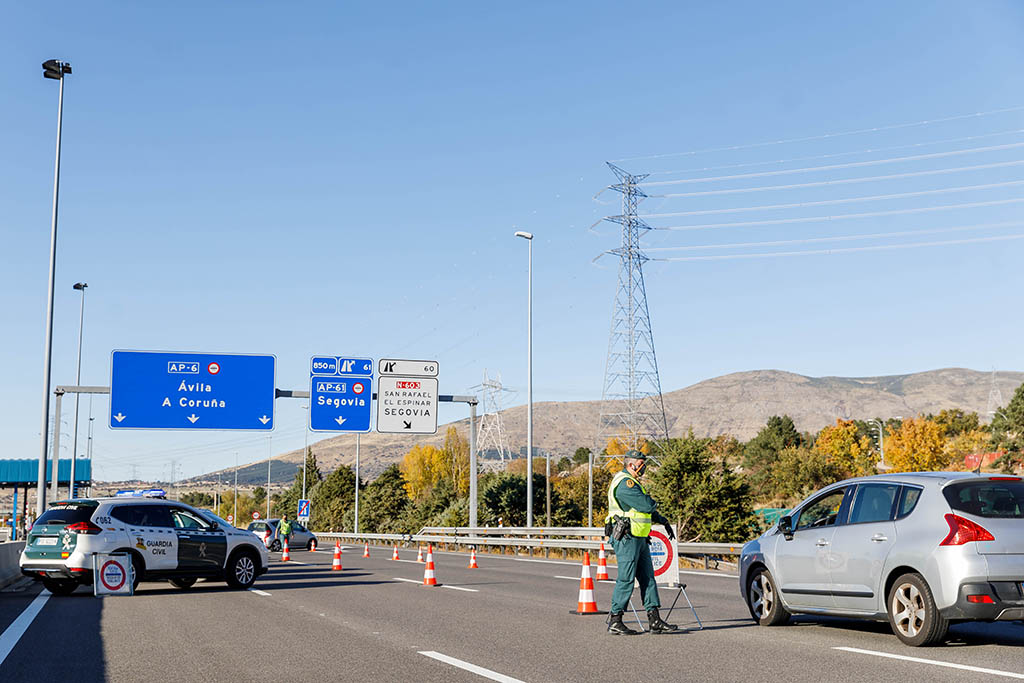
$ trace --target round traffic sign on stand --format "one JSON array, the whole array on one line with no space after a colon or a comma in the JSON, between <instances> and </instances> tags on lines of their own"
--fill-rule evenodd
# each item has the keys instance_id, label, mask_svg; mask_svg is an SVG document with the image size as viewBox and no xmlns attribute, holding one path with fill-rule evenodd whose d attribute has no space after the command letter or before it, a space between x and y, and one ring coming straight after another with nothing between
<instances>
[{"instance_id":1,"label":"round traffic sign on stand","mask_svg":"<svg viewBox=\"0 0 1024 683\"><path fill-rule=\"evenodd\" d=\"M669 550L673 547L668 538L662 532L653 530L650 533L650 554L651 554L655 577L660 577L672 566L673 554Z\"/></svg>"},{"instance_id":2,"label":"round traffic sign on stand","mask_svg":"<svg viewBox=\"0 0 1024 683\"><path fill-rule=\"evenodd\" d=\"M230 522L228 523L233 523L234 521L233 515L229 514L226 518L226 521Z\"/></svg>"},{"instance_id":3,"label":"round traffic sign on stand","mask_svg":"<svg viewBox=\"0 0 1024 683\"><path fill-rule=\"evenodd\" d=\"M252 518L253 520L257 520L260 518L260 514L258 511L254 511L252 514Z\"/></svg>"},{"instance_id":4,"label":"round traffic sign on stand","mask_svg":"<svg viewBox=\"0 0 1024 683\"><path fill-rule=\"evenodd\" d=\"M112 559L104 563L100 571L100 580L105 588L111 591L118 591L125 585L127 574L125 567L117 560Z\"/></svg>"}]
</instances>

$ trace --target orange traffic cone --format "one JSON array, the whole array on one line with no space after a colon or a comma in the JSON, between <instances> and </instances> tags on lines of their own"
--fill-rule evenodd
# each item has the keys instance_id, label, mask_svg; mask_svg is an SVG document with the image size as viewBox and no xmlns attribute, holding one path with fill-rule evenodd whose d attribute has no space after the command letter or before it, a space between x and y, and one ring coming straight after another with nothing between
<instances>
[{"instance_id":1,"label":"orange traffic cone","mask_svg":"<svg viewBox=\"0 0 1024 683\"><path fill-rule=\"evenodd\" d=\"M417 562L422 562L424 561L423 552L422 546L418 546L418 551Z\"/></svg>"},{"instance_id":2,"label":"orange traffic cone","mask_svg":"<svg viewBox=\"0 0 1024 683\"><path fill-rule=\"evenodd\" d=\"M289 547L287 535L283 540L283 547L281 561L286 562L290 561Z\"/></svg>"},{"instance_id":3,"label":"orange traffic cone","mask_svg":"<svg viewBox=\"0 0 1024 683\"><path fill-rule=\"evenodd\" d=\"M570 613L581 615L596 614L604 614L607 613L598 611L595 599L593 579L591 578L589 552L585 551L582 568L577 609Z\"/></svg>"},{"instance_id":4,"label":"orange traffic cone","mask_svg":"<svg viewBox=\"0 0 1024 683\"><path fill-rule=\"evenodd\" d=\"M367 541L364 545L364 552L362 557L365 558L369 558L370 556L368 543Z\"/></svg>"},{"instance_id":5,"label":"orange traffic cone","mask_svg":"<svg viewBox=\"0 0 1024 683\"><path fill-rule=\"evenodd\" d=\"M428 549L425 569L424 573L423 586L438 586L435 576L434 565L432 553L432 544Z\"/></svg>"},{"instance_id":6,"label":"orange traffic cone","mask_svg":"<svg viewBox=\"0 0 1024 683\"><path fill-rule=\"evenodd\" d=\"M392 560L397 560L401 559L399 557L397 545L394 545L393 550Z\"/></svg>"},{"instance_id":7,"label":"orange traffic cone","mask_svg":"<svg viewBox=\"0 0 1024 683\"><path fill-rule=\"evenodd\" d=\"M317 549L317 543L315 538L314 537L311 541L310 546L310 551L315 552Z\"/></svg>"},{"instance_id":8,"label":"orange traffic cone","mask_svg":"<svg viewBox=\"0 0 1024 683\"><path fill-rule=\"evenodd\" d=\"M335 546L331 570L342 570L340 541L336 541L336 546Z\"/></svg>"},{"instance_id":9,"label":"orange traffic cone","mask_svg":"<svg viewBox=\"0 0 1024 683\"><path fill-rule=\"evenodd\" d=\"M609 575L607 569L607 564L604 546L602 541L599 551L598 567L596 575L596 580L609 580Z\"/></svg>"},{"instance_id":10,"label":"orange traffic cone","mask_svg":"<svg viewBox=\"0 0 1024 683\"><path fill-rule=\"evenodd\" d=\"M474 569L479 568L477 563L475 549L474 547L471 551L470 562L468 566L469 569Z\"/></svg>"}]
</instances>

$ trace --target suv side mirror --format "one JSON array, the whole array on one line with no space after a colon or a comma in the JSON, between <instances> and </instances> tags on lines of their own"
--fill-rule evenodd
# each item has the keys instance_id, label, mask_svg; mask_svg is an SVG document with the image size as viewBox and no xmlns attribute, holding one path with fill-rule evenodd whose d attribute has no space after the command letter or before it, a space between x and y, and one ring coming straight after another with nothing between
<instances>
[{"instance_id":1,"label":"suv side mirror","mask_svg":"<svg viewBox=\"0 0 1024 683\"><path fill-rule=\"evenodd\" d=\"M210 521L210 529L213 530L219 530L219 523L215 521Z\"/></svg>"},{"instance_id":2,"label":"suv side mirror","mask_svg":"<svg viewBox=\"0 0 1024 683\"><path fill-rule=\"evenodd\" d=\"M792 518L787 515L780 518L778 525L780 532L784 535L787 540L791 540L793 536Z\"/></svg>"}]
</instances>

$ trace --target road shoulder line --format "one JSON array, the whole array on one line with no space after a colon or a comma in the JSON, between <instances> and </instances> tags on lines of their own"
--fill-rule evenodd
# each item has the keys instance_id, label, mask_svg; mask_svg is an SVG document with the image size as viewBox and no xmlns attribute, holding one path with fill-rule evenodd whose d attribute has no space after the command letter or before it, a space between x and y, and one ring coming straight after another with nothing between
<instances>
[{"instance_id":1,"label":"road shoulder line","mask_svg":"<svg viewBox=\"0 0 1024 683\"><path fill-rule=\"evenodd\" d=\"M4 662L17 643L27 630L48 600L51 596L50 592L44 589L33 600L11 624L0 635L0 666Z\"/></svg>"}]
</instances>

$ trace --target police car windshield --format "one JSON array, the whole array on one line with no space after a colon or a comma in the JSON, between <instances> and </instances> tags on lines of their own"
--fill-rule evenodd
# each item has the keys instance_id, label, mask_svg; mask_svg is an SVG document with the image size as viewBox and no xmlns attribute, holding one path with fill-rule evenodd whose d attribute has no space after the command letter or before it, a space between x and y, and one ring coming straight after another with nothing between
<instances>
[{"instance_id":1,"label":"police car windshield","mask_svg":"<svg viewBox=\"0 0 1024 683\"><path fill-rule=\"evenodd\" d=\"M212 512L207 510L199 510L198 512L205 518L209 521L218 523L222 528L230 528L234 525L221 518Z\"/></svg>"}]
</instances>

